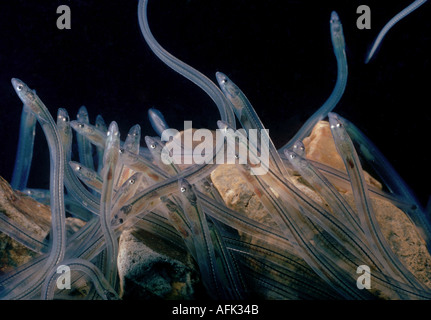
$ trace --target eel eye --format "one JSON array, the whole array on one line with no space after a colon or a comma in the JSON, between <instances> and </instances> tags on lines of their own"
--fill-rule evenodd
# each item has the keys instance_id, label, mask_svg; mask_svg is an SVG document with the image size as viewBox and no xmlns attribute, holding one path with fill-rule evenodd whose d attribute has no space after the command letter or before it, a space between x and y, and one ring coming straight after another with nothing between
<instances>
[{"instance_id":1,"label":"eel eye","mask_svg":"<svg viewBox=\"0 0 431 320\"><path fill-rule=\"evenodd\" d=\"M186 188L185 187L181 187L180 190L180 191L184 193L186 190Z\"/></svg>"},{"instance_id":2,"label":"eel eye","mask_svg":"<svg viewBox=\"0 0 431 320\"><path fill-rule=\"evenodd\" d=\"M18 84L16 88L19 92L20 91L23 89L23 85L22 84Z\"/></svg>"}]
</instances>

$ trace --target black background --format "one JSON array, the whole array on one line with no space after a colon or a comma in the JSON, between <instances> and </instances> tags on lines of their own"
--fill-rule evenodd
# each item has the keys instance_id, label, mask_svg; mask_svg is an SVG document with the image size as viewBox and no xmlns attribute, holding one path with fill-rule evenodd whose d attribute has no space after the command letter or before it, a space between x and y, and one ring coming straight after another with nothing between
<instances>
[{"instance_id":1,"label":"black background","mask_svg":"<svg viewBox=\"0 0 431 320\"><path fill-rule=\"evenodd\" d=\"M331 11L336 9L343 24L349 65L349 80L344 96L334 111L356 124L376 144L424 203L430 194L429 145L430 110L431 4L427 3L395 26L386 37L376 59L368 65L364 64L365 55L376 35L388 20L411 2L407 1L386 1L216 0L154 0L149 3L149 23L155 38L170 52L214 80L216 71L225 72L249 98L277 146L283 146L301 125L330 95L336 79L336 63L330 40L329 23ZM80 106L85 104L93 122L97 114L102 114L106 122L116 120L124 137L132 125L140 123L143 135L155 135L147 118L147 108L154 107L162 111L170 126L182 129L184 120L192 120L194 127L216 128L219 113L210 99L198 88L168 68L154 56L145 43L138 26L137 15L137 1L102 0L82 1L34 1L14 0L0 4L0 175L10 181L16 152L20 115L22 106L10 83L12 77L18 77L36 90L53 115L63 106L74 119ZM38 128L30 187L47 187L49 179L49 157L42 132ZM58 30L56 8L62 4L70 5L72 24L71 30ZM371 30L358 30L356 7L366 3L371 9Z\"/></svg>"}]
</instances>

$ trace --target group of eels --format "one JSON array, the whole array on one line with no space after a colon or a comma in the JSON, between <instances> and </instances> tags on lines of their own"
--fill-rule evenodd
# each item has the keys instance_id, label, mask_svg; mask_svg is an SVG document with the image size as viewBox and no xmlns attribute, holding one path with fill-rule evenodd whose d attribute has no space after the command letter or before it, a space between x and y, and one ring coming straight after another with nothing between
<instances>
[{"instance_id":1,"label":"group of eels","mask_svg":"<svg viewBox=\"0 0 431 320\"><path fill-rule=\"evenodd\" d=\"M423 284L394 253L381 231L370 197L377 197L390 202L405 212L412 220L430 249L431 226L429 216L402 179L376 147L356 126L333 111L345 91L348 73L343 30L338 14L333 10L330 19L330 33L337 66L337 80L330 96L285 145L277 149L250 102L238 86L222 72L216 72L217 85L204 75L167 52L151 34L147 17L147 0L140 0L138 6L138 22L145 40L155 55L168 66L200 87L212 100L218 109L220 118L217 124L223 138L205 155L203 163L193 163L186 167L163 161L163 153L167 143L162 135L170 128L161 112L154 108L148 110L151 125L158 136L144 136L145 146L141 145L141 127L137 124L130 129L125 139L121 140L118 124L114 121L107 125L100 114L92 125L86 106L80 108L75 120L71 120L65 109L59 108L56 121L38 95L21 80L12 78L12 85L23 104L16 159L11 186L44 203L49 203L51 210L51 228L49 239L41 240L1 213L0 231L37 253L35 258L0 277L0 298L5 299L73 299L72 289L58 286L60 267L66 266L70 269L71 287L76 289L91 284L82 299L120 299L122 294L117 265L119 237L126 228L144 229L190 255L195 263L209 299L243 299L259 296L271 299L431 299L431 289ZM235 155L237 169L261 202L275 224L264 224L228 207L209 176L220 164L214 160L229 147L238 151ZM306 158L303 141L317 123L328 117L336 150L344 162L347 174ZM41 127L49 147L50 163L50 190L27 188L30 171L37 122ZM388 22L377 37L365 60L369 63L390 27L427 1L417 0ZM292 171L301 176L328 205L324 206L309 197L292 182ZM363 161L372 167L385 187L384 191L367 184L362 171ZM373 287L365 290L357 285L357 270L365 265ZM66 234L66 216L77 217L86 224L70 236ZM269 162L259 164L266 167L264 173L260 175L255 161L264 152L263 143L268 146ZM339 194L338 187L352 190L355 204L354 208ZM72 155L73 136L79 153ZM251 137L251 130L257 130L259 139ZM244 130L236 130L237 120Z\"/></svg>"}]
</instances>

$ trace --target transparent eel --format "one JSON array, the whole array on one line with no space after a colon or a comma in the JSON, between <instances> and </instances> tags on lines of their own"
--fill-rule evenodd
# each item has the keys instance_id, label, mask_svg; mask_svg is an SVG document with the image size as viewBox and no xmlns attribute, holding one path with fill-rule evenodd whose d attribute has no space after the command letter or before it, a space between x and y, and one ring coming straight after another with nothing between
<instances>
[{"instance_id":1,"label":"transparent eel","mask_svg":"<svg viewBox=\"0 0 431 320\"><path fill-rule=\"evenodd\" d=\"M293 145L292 150L298 155L302 157L305 157L305 146L303 142L301 140L297 140Z\"/></svg>"},{"instance_id":2,"label":"transparent eel","mask_svg":"<svg viewBox=\"0 0 431 320\"><path fill-rule=\"evenodd\" d=\"M137 125L132 126L129 131L125 141L122 147L126 150L135 154L139 154L141 135L141 128L139 124L135 124Z\"/></svg>"},{"instance_id":3,"label":"transparent eel","mask_svg":"<svg viewBox=\"0 0 431 320\"><path fill-rule=\"evenodd\" d=\"M157 41L152 34L149 27L147 16L147 8L148 0L140 0L138 6L138 19L141 31L148 45L156 56L168 66L198 86L207 93L217 106L222 120L228 123L231 127L236 128L235 117L228 101L220 90L212 81L195 69L175 57L165 50Z\"/></svg>"},{"instance_id":4,"label":"transparent eel","mask_svg":"<svg viewBox=\"0 0 431 320\"><path fill-rule=\"evenodd\" d=\"M402 19L418 8L428 0L416 0L397 14L391 19L387 23L382 29L374 41L372 46L367 55L365 61L366 64L371 60L376 53L388 31L397 23Z\"/></svg>"},{"instance_id":5,"label":"transparent eel","mask_svg":"<svg viewBox=\"0 0 431 320\"><path fill-rule=\"evenodd\" d=\"M154 108L150 108L148 111L148 116L153 129L160 136L162 136L163 131L170 128L169 127L169 126L164 118L163 114L158 110Z\"/></svg>"},{"instance_id":6,"label":"transparent eel","mask_svg":"<svg viewBox=\"0 0 431 320\"><path fill-rule=\"evenodd\" d=\"M116 174L117 166L119 161L120 135L117 124L114 120L110 125L108 129L104 158L104 165L102 171L103 179L103 183L101 197L101 202L100 221L105 239L107 251L106 264L106 277L109 283L115 288L117 280L117 266L118 244L117 238L114 231L111 226L111 209L113 193L114 178Z\"/></svg>"},{"instance_id":7,"label":"transparent eel","mask_svg":"<svg viewBox=\"0 0 431 320\"><path fill-rule=\"evenodd\" d=\"M11 181L11 185L13 189L18 190L24 190L27 186L33 154L34 143L34 139L36 132L36 125L37 119L26 105L23 105L21 117L18 144L14 168Z\"/></svg>"},{"instance_id":8,"label":"transparent eel","mask_svg":"<svg viewBox=\"0 0 431 320\"><path fill-rule=\"evenodd\" d=\"M62 265L69 267L69 269L83 272L89 276L93 283L97 292L103 300L120 300L119 296L109 283L100 270L92 263L86 260L77 258L75 259L68 259L63 261ZM47 277L44 283L42 290L41 299L46 300L53 300L55 291L57 285L56 281L59 274L57 272L57 268L54 268Z\"/></svg>"},{"instance_id":9,"label":"transparent eel","mask_svg":"<svg viewBox=\"0 0 431 320\"><path fill-rule=\"evenodd\" d=\"M63 143L63 149L65 156L64 181L65 187L69 194L85 208L98 215L100 211L100 199L86 189L85 189L72 170L69 164L71 159L73 134L71 129L69 116L66 110L62 108L59 108L57 114L57 127Z\"/></svg>"},{"instance_id":10,"label":"transparent eel","mask_svg":"<svg viewBox=\"0 0 431 320\"><path fill-rule=\"evenodd\" d=\"M70 126L79 134L82 135L97 147L104 149L105 147L106 136L106 132L105 132L94 126L88 123L78 122L80 121L74 120L70 122Z\"/></svg>"},{"instance_id":11,"label":"transparent eel","mask_svg":"<svg viewBox=\"0 0 431 320\"><path fill-rule=\"evenodd\" d=\"M286 149L290 149L297 140L301 141L309 135L316 123L326 117L328 113L332 111L340 100L345 90L347 83L348 72L347 61L345 50L345 43L342 25L337 13L334 10L331 14L330 27L331 36L334 52L337 62L337 78L335 86L330 96L320 108L306 121L295 135L284 146L279 149L282 153Z\"/></svg>"},{"instance_id":12,"label":"transparent eel","mask_svg":"<svg viewBox=\"0 0 431 320\"><path fill-rule=\"evenodd\" d=\"M43 266L28 279L16 284L15 290L6 293L5 299L24 299L32 297L40 287L48 272L58 263L63 259L65 253L66 243L64 195L63 175L64 173L64 156L61 138L54 121L47 108L36 94L25 83L18 79L12 78L12 85L21 101L30 108L39 122L45 134L48 144L50 156L50 190L52 194L51 199L51 209L52 215L51 219L52 227L50 241L51 246L49 255Z\"/></svg>"},{"instance_id":13,"label":"transparent eel","mask_svg":"<svg viewBox=\"0 0 431 320\"><path fill-rule=\"evenodd\" d=\"M379 150L355 125L346 119L339 116L337 117L342 120L349 135L354 143L357 144L361 153L369 165L373 168L390 192L396 195L396 199L400 199L406 204L402 204L389 200L405 211L413 221L417 227L423 238L427 243L429 251L431 247L431 239L429 235L431 234L431 225L430 216L425 213L423 208L409 187Z\"/></svg>"},{"instance_id":14,"label":"transparent eel","mask_svg":"<svg viewBox=\"0 0 431 320\"><path fill-rule=\"evenodd\" d=\"M222 281L218 270L217 269L214 245L212 241L207 221L204 213L197 199L194 189L185 179L180 179L178 182L178 187L180 190L180 196L182 203L184 213L190 224L192 234L197 256L197 261L202 279L204 285L213 296L219 298L224 297Z\"/></svg>"},{"instance_id":15,"label":"transparent eel","mask_svg":"<svg viewBox=\"0 0 431 320\"><path fill-rule=\"evenodd\" d=\"M288 181L270 171L270 174L259 176L244 175L245 177L279 226L289 239L298 249L301 256L313 269L317 273L335 289L344 295L354 297L361 293L350 289L352 278L345 273L345 270L354 269L364 261L373 266L375 260L374 253L365 251L363 242L345 228L341 227L343 224L329 214L317 204L301 195ZM416 285L413 291L407 284L407 289L401 288L399 294L412 294L416 297L426 297L430 294ZM343 252L337 252L342 248L329 242L321 232L316 234L313 230L318 226L325 230L335 240L343 246ZM390 279L384 275L380 280L385 286L397 282L396 278ZM359 261L352 256L352 252L360 257ZM338 269L346 263L346 269ZM315 248L316 243L325 241ZM288 196L293 192L294 198ZM312 245L308 242L313 238ZM303 219L303 214L309 219ZM304 249L300 251L302 245ZM332 251L327 250L332 247Z\"/></svg>"},{"instance_id":16,"label":"transparent eel","mask_svg":"<svg viewBox=\"0 0 431 320\"><path fill-rule=\"evenodd\" d=\"M198 260L196 250L193 238L193 234L191 228L190 223L186 217L180 205L174 202L168 197L162 195L161 199L166 209L164 211L166 216L170 223L177 231L183 239L188 251L197 262Z\"/></svg>"},{"instance_id":17,"label":"transparent eel","mask_svg":"<svg viewBox=\"0 0 431 320\"><path fill-rule=\"evenodd\" d=\"M103 181L102 177L96 172L95 171L88 168L81 164L81 163L73 161L69 161L69 164L72 170L79 179L88 187L100 194L102 189Z\"/></svg>"},{"instance_id":18,"label":"transparent eel","mask_svg":"<svg viewBox=\"0 0 431 320\"><path fill-rule=\"evenodd\" d=\"M337 150L344 162L351 181L354 198L361 224L366 236L370 243L371 248L375 248L374 251L376 255L382 254L384 258L380 260L385 266L386 271L395 279L404 279L410 283L415 287L419 288L423 287L394 254L382 233L374 212L372 206L364 180L362 168L357 154L340 118L335 113L329 113L330 126Z\"/></svg>"},{"instance_id":19,"label":"transparent eel","mask_svg":"<svg viewBox=\"0 0 431 320\"><path fill-rule=\"evenodd\" d=\"M141 127L137 124L131 127L124 142L119 150L120 154L121 154L127 151L133 154L139 154L140 147L141 131ZM114 181L114 191L115 187L120 185L125 181L122 181L134 173L134 171L126 167L120 162L119 164L120 166L116 173Z\"/></svg>"},{"instance_id":20,"label":"transparent eel","mask_svg":"<svg viewBox=\"0 0 431 320\"><path fill-rule=\"evenodd\" d=\"M94 162L93 155L92 146L89 141L79 134L77 134L77 143L79 155L80 162L85 166L90 169L94 170ZM85 106L81 106L79 110L78 109L77 120L81 123L88 124L90 123L89 119L89 115L87 110Z\"/></svg>"},{"instance_id":21,"label":"transparent eel","mask_svg":"<svg viewBox=\"0 0 431 320\"><path fill-rule=\"evenodd\" d=\"M98 163L97 167L97 171L100 175L103 165L103 158L104 148L100 146L95 146L96 150L97 158L97 163ZM102 132L106 133L108 129L106 124L102 116L101 115L97 115L96 117L95 124L96 129L97 129Z\"/></svg>"}]
</instances>

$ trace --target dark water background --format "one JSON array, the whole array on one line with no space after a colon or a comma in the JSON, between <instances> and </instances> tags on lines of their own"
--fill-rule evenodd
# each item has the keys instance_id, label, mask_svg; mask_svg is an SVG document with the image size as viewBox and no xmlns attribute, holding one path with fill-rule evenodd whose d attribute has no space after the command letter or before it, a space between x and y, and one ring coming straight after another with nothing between
<instances>
[{"instance_id":1,"label":"dark water background","mask_svg":"<svg viewBox=\"0 0 431 320\"><path fill-rule=\"evenodd\" d=\"M356 124L376 144L424 203L430 194L429 144L431 73L431 4L427 3L402 21L389 32L376 59L369 66L363 63L366 52L383 25L410 2L402 1L327 1L187 0L150 0L150 25L155 37L169 52L196 68L215 81L215 71L223 71L245 92L279 148L298 130L301 124L329 97L336 79L336 64L329 35L329 20L332 9L338 12L344 28L349 66L348 88L335 111ZM147 117L148 108L155 107L162 111L170 125L181 130L184 120L192 120L194 127L216 128L218 113L211 100L195 86L168 68L153 55L143 40L137 21L137 1L102 0L76 1L18 1L4 1L0 7L0 175L10 181L15 157L20 116L22 106L10 83L12 77L20 78L35 90L54 115L59 107L66 108L73 119L81 105L86 105L92 122L98 114L102 114L107 123L116 120L124 138L132 125L140 123L143 135L154 135ZM49 179L49 158L42 131L38 129L30 187L47 187ZM356 26L356 9L361 3L371 7L371 30L358 30ZM71 30L58 30L56 8L62 4L70 5L72 24Z\"/></svg>"}]
</instances>

